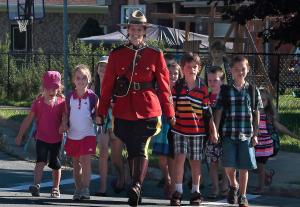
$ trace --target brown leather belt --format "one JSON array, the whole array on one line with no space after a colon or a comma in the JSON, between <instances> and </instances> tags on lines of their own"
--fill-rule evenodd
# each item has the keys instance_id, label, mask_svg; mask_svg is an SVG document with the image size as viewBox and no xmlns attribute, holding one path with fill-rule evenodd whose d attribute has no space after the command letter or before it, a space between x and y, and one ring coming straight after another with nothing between
<instances>
[{"instance_id":1,"label":"brown leather belt","mask_svg":"<svg viewBox=\"0 0 300 207\"><path fill-rule=\"evenodd\" d=\"M132 82L131 87L130 85L130 90L134 90L137 91L139 90L151 88L155 88L154 85L154 83L152 82L141 82L143 83L137 82Z\"/></svg>"}]
</instances>

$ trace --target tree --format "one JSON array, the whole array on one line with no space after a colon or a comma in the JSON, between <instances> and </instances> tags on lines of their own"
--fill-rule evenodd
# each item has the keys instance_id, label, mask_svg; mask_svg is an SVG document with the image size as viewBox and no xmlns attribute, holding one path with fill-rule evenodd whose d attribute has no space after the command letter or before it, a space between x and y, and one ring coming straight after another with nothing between
<instances>
[{"instance_id":1,"label":"tree","mask_svg":"<svg viewBox=\"0 0 300 207\"><path fill-rule=\"evenodd\" d=\"M243 0L208 0L211 5L213 1L217 6L220 2L224 2L223 19L230 20L236 22L242 25L246 24L248 20L256 19L260 19L264 20L268 17L272 20L269 28L265 28L257 34L258 36L263 38L265 42L271 39L280 41L278 46L284 43L289 43L299 47L300 45L300 0L251 0L247 1Z\"/></svg>"}]
</instances>

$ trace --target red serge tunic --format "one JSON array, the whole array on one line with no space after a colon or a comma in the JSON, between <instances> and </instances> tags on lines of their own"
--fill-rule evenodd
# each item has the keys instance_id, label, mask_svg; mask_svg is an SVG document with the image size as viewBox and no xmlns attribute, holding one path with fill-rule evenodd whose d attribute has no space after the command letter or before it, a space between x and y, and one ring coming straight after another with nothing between
<instances>
[{"instance_id":1,"label":"red serge tunic","mask_svg":"<svg viewBox=\"0 0 300 207\"><path fill-rule=\"evenodd\" d=\"M161 116L163 111L166 117L174 117L174 109L171 94L169 83L169 73L162 52L156 49L147 46L141 49L140 53L141 57L135 65L133 74L132 71L132 66L130 70L129 68L134 58L134 57L138 51L128 46L124 45L117 48L110 53L108 64L107 64L102 84L101 95L98 111L99 115L106 116L112 99L114 85L117 77L124 75L130 80L132 75L132 82L147 83L154 81L156 81L159 92L159 99L157 91L153 88L149 88L138 90L129 90L128 96L122 97L116 97L113 108L113 116L117 118L128 120L136 120Z\"/></svg>"}]
</instances>

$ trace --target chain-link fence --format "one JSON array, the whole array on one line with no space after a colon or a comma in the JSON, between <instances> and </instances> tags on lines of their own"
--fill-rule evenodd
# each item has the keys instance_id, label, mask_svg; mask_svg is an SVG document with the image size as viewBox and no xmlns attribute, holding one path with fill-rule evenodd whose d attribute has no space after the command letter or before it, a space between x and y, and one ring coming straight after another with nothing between
<instances>
[{"instance_id":1,"label":"chain-link fence","mask_svg":"<svg viewBox=\"0 0 300 207\"><path fill-rule=\"evenodd\" d=\"M0 99L11 99L16 101L33 99L39 92L40 88L40 79L44 71L51 69L60 71L63 75L63 53L57 53L40 54L36 53L23 54L11 53L0 53ZM269 87L276 98L278 107L283 105L279 103L281 97L288 97L290 98L299 96L300 80L300 55L274 54L258 54L254 53L240 54L232 54L230 53L226 55L228 59L235 55L242 55L248 58L251 69L247 79L258 86L263 85ZM99 55L91 54L69 54L69 72L78 64L87 64L93 72L95 65L99 59ZM203 53L199 55L201 56L202 66L210 62L209 54ZM173 55L179 60L183 53L174 52ZM290 104L297 103L297 101L291 101Z\"/></svg>"}]
</instances>

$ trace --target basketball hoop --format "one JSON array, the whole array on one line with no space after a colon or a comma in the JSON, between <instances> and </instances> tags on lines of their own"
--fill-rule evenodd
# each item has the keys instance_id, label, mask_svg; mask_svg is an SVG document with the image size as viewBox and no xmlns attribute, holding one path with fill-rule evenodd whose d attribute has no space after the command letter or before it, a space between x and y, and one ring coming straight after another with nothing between
<instances>
[{"instance_id":1,"label":"basketball hoop","mask_svg":"<svg viewBox=\"0 0 300 207\"><path fill-rule=\"evenodd\" d=\"M16 20L18 24L19 30L21 32L26 32L27 28L27 27L29 20L21 19L17 20Z\"/></svg>"}]
</instances>

